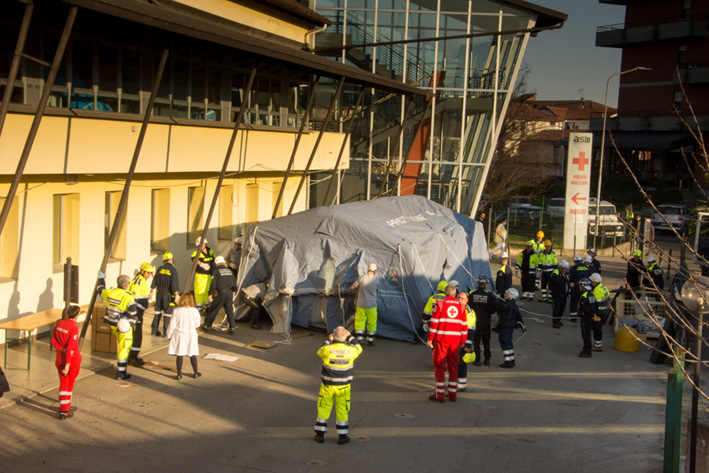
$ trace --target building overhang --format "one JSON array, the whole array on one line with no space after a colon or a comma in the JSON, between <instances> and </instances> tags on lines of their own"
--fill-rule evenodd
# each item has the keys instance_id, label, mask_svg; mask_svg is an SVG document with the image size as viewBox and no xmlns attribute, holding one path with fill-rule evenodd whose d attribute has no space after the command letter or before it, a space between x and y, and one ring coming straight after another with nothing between
<instances>
[{"instance_id":1,"label":"building overhang","mask_svg":"<svg viewBox=\"0 0 709 473\"><path fill-rule=\"evenodd\" d=\"M138 23L234 48L257 56L261 56L310 73L335 79L345 77L348 83L406 95L431 95L421 88L400 82L311 53L248 34L243 26L169 0L158 2L147 0L64 0L67 3Z\"/></svg>"}]
</instances>

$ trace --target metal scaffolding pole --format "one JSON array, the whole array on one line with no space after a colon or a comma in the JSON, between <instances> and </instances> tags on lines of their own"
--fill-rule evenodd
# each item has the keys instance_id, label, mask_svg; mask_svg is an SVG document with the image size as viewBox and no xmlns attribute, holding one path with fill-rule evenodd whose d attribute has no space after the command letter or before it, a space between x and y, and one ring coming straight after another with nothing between
<instances>
[{"instance_id":1,"label":"metal scaffolding pole","mask_svg":"<svg viewBox=\"0 0 709 473\"><path fill-rule=\"evenodd\" d=\"M253 67L250 74L244 93L244 99L236 118L231 138L227 150L220 175L209 211L205 221L203 230L201 236L201 241L205 240L209 225L214 212L221 188L235 143L238 131L240 127L246 108L246 99L250 94L257 71L257 67ZM191 270L185 288L186 293L189 287L195 276L197 264L199 263L199 255L193 260ZM202 248L198 248L198 253Z\"/></svg>"},{"instance_id":2,"label":"metal scaffolding pole","mask_svg":"<svg viewBox=\"0 0 709 473\"><path fill-rule=\"evenodd\" d=\"M2 209L0 213L0 234L1 234L5 224L25 167L45 111L52 88L57 75L60 64L78 11L78 7L72 6L69 11L65 26L59 41L56 52L47 77L42 94L21 155L9 190ZM3 105L8 101L4 100Z\"/></svg>"},{"instance_id":3,"label":"metal scaffolding pole","mask_svg":"<svg viewBox=\"0 0 709 473\"><path fill-rule=\"evenodd\" d=\"M169 49L164 49L156 74L149 101L146 108L131 163L118 206L109 237L106 243L103 257L99 272L105 273L112 246L115 239L126 208L130 189L140 153L152 112L158 91L159 85L163 74L169 53ZM97 297L97 290L99 283L99 278L97 278L91 297L85 320L82 325L79 341L79 347L82 345L89 325Z\"/></svg>"},{"instance_id":4,"label":"metal scaffolding pole","mask_svg":"<svg viewBox=\"0 0 709 473\"><path fill-rule=\"evenodd\" d=\"M311 166L323 135L328 125L338 98L344 85L345 77L343 76L340 80L337 88L317 139L312 151L309 159L300 181L289 210L288 215L291 215L293 211L302 188L308 175L309 170Z\"/></svg>"},{"instance_id":5,"label":"metal scaffolding pole","mask_svg":"<svg viewBox=\"0 0 709 473\"><path fill-rule=\"evenodd\" d=\"M404 129L404 125L408 116L410 110L412 106L414 97L410 97L405 110L400 126L400 128L397 139L397 143L401 143L401 139L403 135ZM391 166L392 159L390 155L387 161L387 165L385 170L377 197L381 197L384 191L384 189L388 181L388 177ZM396 183L393 188L396 189Z\"/></svg>"},{"instance_id":6,"label":"metal scaffolding pole","mask_svg":"<svg viewBox=\"0 0 709 473\"><path fill-rule=\"evenodd\" d=\"M296 154L304 129L309 119L314 101L315 93L317 89L319 77L316 77L315 80L311 86L309 95L304 113L303 119L302 119L291 156L286 171L272 215L272 219L275 219L277 215L277 211L283 198L287 181L294 164Z\"/></svg>"},{"instance_id":7,"label":"metal scaffolding pole","mask_svg":"<svg viewBox=\"0 0 709 473\"><path fill-rule=\"evenodd\" d=\"M27 4L25 8L24 14L18 37L18 39L10 69L8 76L7 83L0 106L0 135L1 135L10 101L14 87L21 59L24 53L24 47L28 32L34 7L32 4Z\"/></svg>"},{"instance_id":8,"label":"metal scaffolding pole","mask_svg":"<svg viewBox=\"0 0 709 473\"><path fill-rule=\"evenodd\" d=\"M339 152L338 157L334 166L332 175L323 201L323 205L328 205L328 197L339 172L339 167L344 150L348 142L348 138L350 137L355 119L358 113L358 108L364 91L364 87L361 87L354 106L352 115ZM336 191L333 196L333 200L330 205L334 203L337 193Z\"/></svg>"}]
</instances>

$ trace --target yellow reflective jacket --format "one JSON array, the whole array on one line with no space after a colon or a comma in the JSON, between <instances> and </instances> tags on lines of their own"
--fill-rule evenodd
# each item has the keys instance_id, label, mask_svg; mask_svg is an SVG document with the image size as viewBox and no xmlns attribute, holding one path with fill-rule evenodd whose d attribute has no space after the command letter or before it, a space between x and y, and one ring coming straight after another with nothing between
<instances>
[{"instance_id":1,"label":"yellow reflective jacket","mask_svg":"<svg viewBox=\"0 0 709 473\"><path fill-rule=\"evenodd\" d=\"M106 304L106 313L104 317L104 321L111 326L115 326L120 318L126 317L133 326L136 320L137 308L134 297L127 289L115 288L102 290L102 298Z\"/></svg>"},{"instance_id":2,"label":"yellow reflective jacket","mask_svg":"<svg viewBox=\"0 0 709 473\"><path fill-rule=\"evenodd\" d=\"M353 380L354 366L354 360L362 353L362 347L352 335L346 342L333 341L327 340L318 351L317 354L323 361L321 376L322 384L330 386L348 385Z\"/></svg>"}]
</instances>

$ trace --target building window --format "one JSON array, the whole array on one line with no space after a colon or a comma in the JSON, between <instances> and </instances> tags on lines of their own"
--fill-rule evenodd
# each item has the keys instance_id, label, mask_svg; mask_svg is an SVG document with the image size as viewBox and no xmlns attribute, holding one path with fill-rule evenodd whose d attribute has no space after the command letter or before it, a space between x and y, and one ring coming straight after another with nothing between
<instances>
[{"instance_id":1,"label":"building window","mask_svg":"<svg viewBox=\"0 0 709 473\"><path fill-rule=\"evenodd\" d=\"M233 216L234 193L234 189L233 185L223 185L221 188L219 198L219 221L218 238L222 240L231 240L233 236L232 229L233 223L232 214Z\"/></svg>"},{"instance_id":2,"label":"building window","mask_svg":"<svg viewBox=\"0 0 709 473\"><path fill-rule=\"evenodd\" d=\"M676 105L679 104L681 104L683 100L683 95L681 90L677 90L679 91L675 91L674 94L673 100Z\"/></svg>"},{"instance_id":3,"label":"building window","mask_svg":"<svg viewBox=\"0 0 709 473\"><path fill-rule=\"evenodd\" d=\"M685 65L687 60L687 46L685 45L680 45L678 51L678 60L677 60L679 65Z\"/></svg>"},{"instance_id":4,"label":"building window","mask_svg":"<svg viewBox=\"0 0 709 473\"><path fill-rule=\"evenodd\" d=\"M151 202L151 252L160 253L168 251L169 247L169 215L170 189L156 189L152 191Z\"/></svg>"},{"instance_id":5,"label":"building window","mask_svg":"<svg viewBox=\"0 0 709 473\"><path fill-rule=\"evenodd\" d=\"M19 228L18 211L18 200L16 197L12 203L0 239L0 280L5 279L17 279L18 275L18 254L19 250L18 245ZM6 199L0 199L0 208L4 207Z\"/></svg>"},{"instance_id":6,"label":"building window","mask_svg":"<svg viewBox=\"0 0 709 473\"><path fill-rule=\"evenodd\" d=\"M253 224L259 222L259 202L260 184L256 183L251 184L247 184L246 201L246 218L247 224Z\"/></svg>"},{"instance_id":7,"label":"building window","mask_svg":"<svg viewBox=\"0 0 709 473\"><path fill-rule=\"evenodd\" d=\"M55 271L61 271L67 257L71 257L73 264L79 264L79 233L80 229L79 222L80 213L79 204L79 194L63 194L53 196L53 262Z\"/></svg>"},{"instance_id":8,"label":"building window","mask_svg":"<svg viewBox=\"0 0 709 473\"><path fill-rule=\"evenodd\" d=\"M104 223L105 227L104 232L105 236L104 245L108 242L115 220L122 193L121 191L113 191L105 193L105 214ZM126 221L126 212L124 211L120 221L116 235L111 247L109 257L115 260L126 260L126 242L127 238Z\"/></svg>"},{"instance_id":9,"label":"building window","mask_svg":"<svg viewBox=\"0 0 709 473\"><path fill-rule=\"evenodd\" d=\"M194 246L197 237L201 236L203 229L204 203L205 188L203 187L190 187L188 191L188 225L187 232L188 238L187 247Z\"/></svg>"}]
</instances>

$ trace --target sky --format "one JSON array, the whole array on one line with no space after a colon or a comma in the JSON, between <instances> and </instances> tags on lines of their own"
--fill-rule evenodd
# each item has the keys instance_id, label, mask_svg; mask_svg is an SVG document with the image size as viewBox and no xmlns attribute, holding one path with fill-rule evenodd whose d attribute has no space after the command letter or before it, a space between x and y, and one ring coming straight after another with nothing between
<instances>
[{"instance_id":1,"label":"sky","mask_svg":"<svg viewBox=\"0 0 709 473\"><path fill-rule=\"evenodd\" d=\"M529 0L534 4L567 14L568 18L561 29L541 32L536 37L530 37L522 64L530 70L526 93L537 93L537 100L577 100L583 98L603 104L606 84L610 75L620 71L621 59L621 48L595 47L596 27L624 23L625 6L602 4L595 0ZM611 80L608 91L608 106L617 107L619 76Z\"/></svg>"}]
</instances>

